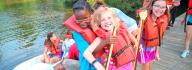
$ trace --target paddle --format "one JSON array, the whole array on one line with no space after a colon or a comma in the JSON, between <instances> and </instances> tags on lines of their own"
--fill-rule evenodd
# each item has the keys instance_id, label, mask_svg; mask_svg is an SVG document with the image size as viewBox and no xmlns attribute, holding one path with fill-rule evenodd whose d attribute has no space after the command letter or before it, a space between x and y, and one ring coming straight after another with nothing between
<instances>
[{"instance_id":1,"label":"paddle","mask_svg":"<svg viewBox=\"0 0 192 70\"><path fill-rule=\"evenodd\" d=\"M137 37L138 43L136 50L136 59L135 57L136 60L134 66L134 70L136 70L137 64L138 54L139 50L138 52L139 49L141 40L143 28L144 28L144 22L147 16L147 10L141 10L143 11L139 13L140 19L140 23L139 27L140 25L139 30Z\"/></svg>"},{"instance_id":2,"label":"paddle","mask_svg":"<svg viewBox=\"0 0 192 70\"><path fill-rule=\"evenodd\" d=\"M114 44L111 44L110 47L109 54L107 60L106 70L110 69L109 68L110 60L112 55L112 51L114 46ZM119 23L118 23L114 26L113 31L113 32L112 36L116 36L116 33L119 26Z\"/></svg>"}]
</instances>

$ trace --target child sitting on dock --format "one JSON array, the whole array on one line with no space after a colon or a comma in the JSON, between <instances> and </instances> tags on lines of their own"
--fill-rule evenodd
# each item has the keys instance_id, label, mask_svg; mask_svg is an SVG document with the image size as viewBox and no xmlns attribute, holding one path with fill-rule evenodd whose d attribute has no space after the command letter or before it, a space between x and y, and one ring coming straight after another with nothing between
<instances>
[{"instance_id":1,"label":"child sitting on dock","mask_svg":"<svg viewBox=\"0 0 192 70\"><path fill-rule=\"evenodd\" d=\"M63 52L61 51L64 50L64 41L59 39L56 35L55 33L51 32L47 34L47 39L46 39L44 44L45 48L44 46L44 52L42 60L42 62L52 64L60 60L61 60ZM62 47L60 47L59 43L60 45L60 41L62 43ZM49 55L48 52L48 51L50 51Z\"/></svg>"}]
</instances>

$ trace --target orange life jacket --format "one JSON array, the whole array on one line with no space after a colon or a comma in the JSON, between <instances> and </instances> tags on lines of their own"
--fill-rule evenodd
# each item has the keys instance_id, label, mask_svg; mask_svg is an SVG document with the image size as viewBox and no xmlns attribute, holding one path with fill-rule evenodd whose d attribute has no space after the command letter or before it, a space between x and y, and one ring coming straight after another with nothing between
<instances>
[{"instance_id":1,"label":"orange life jacket","mask_svg":"<svg viewBox=\"0 0 192 70\"><path fill-rule=\"evenodd\" d=\"M46 45L46 47L49 49L50 53L54 55L57 54L61 54L61 51L59 45L59 39L53 41L51 42L55 45L54 46L50 46L47 42Z\"/></svg>"},{"instance_id":2,"label":"orange life jacket","mask_svg":"<svg viewBox=\"0 0 192 70\"><path fill-rule=\"evenodd\" d=\"M144 30L143 31L144 33L142 37L144 41L144 44L146 47L159 46L159 37L158 30L159 30L157 25L155 25L153 20L151 16L148 16L146 19L145 23L144 24Z\"/></svg>"},{"instance_id":3,"label":"orange life jacket","mask_svg":"<svg viewBox=\"0 0 192 70\"><path fill-rule=\"evenodd\" d=\"M86 39L84 40L88 41L88 43L92 43L96 37L95 33L89 28L82 29L76 22L76 19L74 15L72 16L67 20L64 22L64 25L68 27L69 28L73 29L73 30L78 32L78 33L82 34L82 36Z\"/></svg>"},{"instance_id":4,"label":"orange life jacket","mask_svg":"<svg viewBox=\"0 0 192 70\"><path fill-rule=\"evenodd\" d=\"M188 15L192 15L192 0L189 0L188 9L187 13Z\"/></svg>"},{"instance_id":5,"label":"orange life jacket","mask_svg":"<svg viewBox=\"0 0 192 70\"><path fill-rule=\"evenodd\" d=\"M166 14L161 16L156 20L158 21L156 21L158 26L160 30L160 39L163 39L163 36L165 32L169 22L169 16L170 15Z\"/></svg>"},{"instance_id":6,"label":"orange life jacket","mask_svg":"<svg viewBox=\"0 0 192 70\"><path fill-rule=\"evenodd\" d=\"M157 19L156 25L155 25L153 20L151 16L148 16L146 19L144 26L144 31L143 29L144 32L142 37L144 41L144 46L147 47L160 46L161 39L163 38L163 35L165 31L168 24L169 18L168 20L168 15L163 15L158 18Z\"/></svg>"},{"instance_id":7,"label":"orange life jacket","mask_svg":"<svg viewBox=\"0 0 192 70\"><path fill-rule=\"evenodd\" d=\"M63 36L64 38L68 38L72 39L72 35L70 34L64 34Z\"/></svg>"},{"instance_id":8,"label":"orange life jacket","mask_svg":"<svg viewBox=\"0 0 192 70\"><path fill-rule=\"evenodd\" d=\"M168 6L169 5L173 5L174 0L166 0Z\"/></svg>"},{"instance_id":9,"label":"orange life jacket","mask_svg":"<svg viewBox=\"0 0 192 70\"><path fill-rule=\"evenodd\" d=\"M125 23L120 23L120 26L118 30L117 29L117 33L116 35L117 39L118 39L114 45L112 53L112 58L115 60L113 61L117 67L123 66L123 65L128 63L134 60L135 56L134 51L131 45L130 38L129 39L127 28L124 26L127 26L123 24ZM99 37L103 39L105 39L111 35L111 33L109 33L104 30L100 28L98 28L95 32L98 36ZM105 46L109 49L109 45ZM128 46L130 47L127 47Z\"/></svg>"}]
</instances>

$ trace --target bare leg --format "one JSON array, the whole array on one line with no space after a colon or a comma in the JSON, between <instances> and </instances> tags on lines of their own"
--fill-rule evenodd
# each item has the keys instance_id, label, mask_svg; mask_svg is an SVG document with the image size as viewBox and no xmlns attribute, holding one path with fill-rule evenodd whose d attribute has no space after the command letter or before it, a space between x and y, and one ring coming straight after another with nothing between
<instances>
[{"instance_id":1,"label":"bare leg","mask_svg":"<svg viewBox=\"0 0 192 70\"><path fill-rule=\"evenodd\" d=\"M41 59L41 62L44 63L50 63L50 57L44 57L44 55Z\"/></svg>"},{"instance_id":2,"label":"bare leg","mask_svg":"<svg viewBox=\"0 0 192 70\"><path fill-rule=\"evenodd\" d=\"M52 64L55 63L59 61L59 58L57 57L52 57L50 60L51 65Z\"/></svg>"},{"instance_id":3,"label":"bare leg","mask_svg":"<svg viewBox=\"0 0 192 70\"><path fill-rule=\"evenodd\" d=\"M187 25L186 30L185 43L185 49L181 55L182 58L184 58L188 56L190 52L189 49L190 41L192 30L192 26L191 25Z\"/></svg>"},{"instance_id":4,"label":"bare leg","mask_svg":"<svg viewBox=\"0 0 192 70\"><path fill-rule=\"evenodd\" d=\"M152 70L152 65L153 61L149 62L149 70Z\"/></svg>"},{"instance_id":5,"label":"bare leg","mask_svg":"<svg viewBox=\"0 0 192 70\"><path fill-rule=\"evenodd\" d=\"M185 50L189 50L190 41L191 37L192 29L192 24L190 27L188 24L186 31L185 44Z\"/></svg>"},{"instance_id":6,"label":"bare leg","mask_svg":"<svg viewBox=\"0 0 192 70\"><path fill-rule=\"evenodd\" d=\"M142 70L149 70L149 66L150 62L143 64L142 65Z\"/></svg>"}]
</instances>

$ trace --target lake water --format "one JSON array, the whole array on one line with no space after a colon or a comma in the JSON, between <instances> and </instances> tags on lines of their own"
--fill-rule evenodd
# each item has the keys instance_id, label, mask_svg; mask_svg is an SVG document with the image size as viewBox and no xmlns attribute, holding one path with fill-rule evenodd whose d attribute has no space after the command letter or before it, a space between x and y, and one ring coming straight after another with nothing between
<instances>
[{"instance_id":1,"label":"lake water","mask_svg":"<svg viewBox=\"0 0 192 70\"><path fill-rule=\"evenodd\" d=\"M34 57L43 53L43 50L44 46L43 46L45 38L47 33L52 31L56 33L63 40L62 36L65 32L66 34L66 29L63 25L63 23L70 15L71 17L72 10L65 5L64 0L0 0L0 70L12 70L15 66L24 61Z\"/></svg>"}]
</instances>

